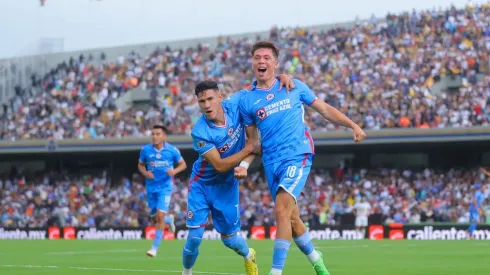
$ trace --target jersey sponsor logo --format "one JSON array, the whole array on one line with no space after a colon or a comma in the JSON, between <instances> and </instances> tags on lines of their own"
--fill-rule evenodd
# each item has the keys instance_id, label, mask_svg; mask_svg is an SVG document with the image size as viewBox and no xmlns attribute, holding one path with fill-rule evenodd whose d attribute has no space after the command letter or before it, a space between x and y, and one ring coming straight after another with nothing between
<instances>
[{"instance_id":1,"label":"jersey sponsor logo","mask_svg":"<svg viewBox=\"0 0 490 275\"><path fill-rule=\"evenodd\" d=\"M275 96L275 95L271 93L267 95L266 98L268 100L272 100Z\"/></svg>"},{"instance_id":2,"label":"jersey sponsor logo","mask_svg":"<svg viewBox=\"0 0 490 275\"><path fill-rule=\"evenodd\" d=\"M228 144L225 144L224 146L218 149L221 154L225 153L229 148Z\"/></svg>"},{"instance_id":3,"label":"jersey sponsor logo","mask_svg":"<svg viewBox=\"0 0 490 275\"><path fill-rule=\"evenodd\" d=\"M165 167L169 166L169 162L167 161L151 161L150 164L150 166L156 168L161 167Z\"/></svg>"},{"instance_id":4,"label":"jersey sponsor logo","mask_svg":"<svg viewBox=\"0 0 490 275\"><path fill-rule=\"evenodd\" d=\"M269 104L264 107L257 110L256 113L257 117L261 120L263 120L273 114L287 110L292 108L291 103L289 98L286 99L277 101Z\"/></svg>"},{"instance_id":5,"label":"jersey sponsor logo","mask_svg":"<svg viewBox=\"0 0 490 275\"><path fill-rule=\"evenodd\" d=\"M203 148L204 147L206 143L203 141L199 141L197 144L198 148Z\"/></svg>"},{"instance_id":6,"label":"jersey sponsor logo","mask_svg":"<svg viewBox=\"0 0 490 275\"><path fill-rule=\"evenodd\" d=\"M236 129L230 128L227 133L229 137L229 140L222 146L218 148L218 152L221 154L225 153L227 151L235 145L238 141L242 135L243 131L243 127L242 125L238 125Z\"/></svg>"}]
</instances>

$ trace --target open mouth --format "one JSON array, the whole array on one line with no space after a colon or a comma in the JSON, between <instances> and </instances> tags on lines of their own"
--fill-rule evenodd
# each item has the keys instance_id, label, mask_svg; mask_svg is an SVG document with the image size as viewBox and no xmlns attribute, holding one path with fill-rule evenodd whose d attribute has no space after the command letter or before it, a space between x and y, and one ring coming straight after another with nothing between
<instances>
[{"instance_id":1,"label":"open mouth","mask_svg":"<svg viewBox=\"0 0 490 275\"><path fill-rule=\"evenodd\" d=\"M258 67L258 72L263 73L265 73L267 70L268 69L264 67L260 67L259 69Z\"/></svg>"},{"instance_id":2,"label":"open mouth","mask_svg":"<svg viewBox=\"0 0 490 275\"><path fill-rule=\"evenodd\" d=\"M208 110L207 112L206 110L206 114L211 114L212 112L212 110Z\"/></svg>"}]
</instances>

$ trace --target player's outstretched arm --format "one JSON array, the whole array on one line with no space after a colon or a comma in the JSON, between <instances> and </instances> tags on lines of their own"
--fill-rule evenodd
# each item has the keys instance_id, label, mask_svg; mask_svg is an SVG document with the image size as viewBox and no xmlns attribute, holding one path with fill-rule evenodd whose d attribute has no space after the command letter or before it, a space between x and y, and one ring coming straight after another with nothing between
<instances>
[{"instance_id":1,"label":"player's outstretched arm","mask_svg":"<svg viewBox=\"0 0 490 275\"><path fill-rule=\"evenodd\" d=\"M226 158L222 159L221 156L216 148L211 149L206 153L203 156L214 168L217 172L222 173L226 172L232 169L241 161L250 154L254 153L258 150L256 148L257 146L250 142L247 142L244 149L243 149L237 153L230 156Z\"/></svg>"},{"instance_id":2,"label":"player's outstretched arm","mask_svg":"<svg viewBox=\"0 0 490 275\"><path fill-rule=\"evenodd\" d=\"M355 123L342 113L322 100L315 100L310 106L319 113L326 119L336 124L349 128L353 129L354 141L359 142L363 141L366 137L366 135L362 129Z\"/></svg>"}]
</instances>

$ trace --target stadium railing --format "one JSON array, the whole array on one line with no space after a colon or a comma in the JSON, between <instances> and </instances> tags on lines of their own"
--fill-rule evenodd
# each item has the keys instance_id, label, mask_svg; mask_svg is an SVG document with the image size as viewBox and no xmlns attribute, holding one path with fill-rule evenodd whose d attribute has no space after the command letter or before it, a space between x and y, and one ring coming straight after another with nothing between
<instances>
[{"instance_id":1,"label":"stadium railing","mask_svg":"<svg viewBox=\"0 0 490 275\"><path fill-rule=\"evenodd\" d=\"M135 151L140 150L142 145L150 141L149 137L147 138L130 138L124 138L88 139L84 140L78 139L54 140L30 140L8 141L0 141L0 154L13 153L31 153L66 152ZM393 129L371 130L366 131L368 137L363 144L369 145L397 143L430 143L453 142L486 141L490 140L490 127L471 127L467 128L415 129ZM353 144L351 132L347 131L340 131L336 132L314 132L313 137L316 146L344 146ZM192 149L192 141L190 136L186 135L170 135L167 140L176 146L180 149Z\"/></svg>"}]
</instances>

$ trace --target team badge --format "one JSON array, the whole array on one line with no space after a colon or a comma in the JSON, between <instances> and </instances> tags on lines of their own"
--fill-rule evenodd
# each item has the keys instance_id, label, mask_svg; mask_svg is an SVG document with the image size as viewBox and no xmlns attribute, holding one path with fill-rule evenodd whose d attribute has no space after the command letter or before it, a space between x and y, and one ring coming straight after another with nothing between
<instances>
[{"instance_id":1,"label":"team badge","mask_svg":"<svg viewBox=\"0 0 490 275\"><path fill-rule=\"evenodd\" d=\"M272 100L275 96L275 95L271 93L267 95L266 98L268 100Z\"/></svg>"},{"instance_id":2,"label":"team badge","mask_svg":"<svg viewBox=\"0 0 490 275\"><path fill-rule=\"evenodd\" d=\"M191 210L190 209L187 213L187 215L188 219L192 219L193 217L193 211Z\"/></svg>"},{"instance_id":3,"label":"team badge","mask_svg":"<svg viewBox=\"0 0 490 275\"><path fill-rule=\"evenodd\" d=\"M225 144L223 147L219 148L219 152L221 153L225 153L229 148L228 144Z\"/></svg>"},{"instance_id":4,"label":"team badge","mask_svg":"<svg viewBox=\"0 0 490 275\"><path fill-rule=\"evenodd\" d=\"M197 144L198 148L203 148L205 146L205 142L203 141L199 141Z\"/></svg>"},{"instance_id":5,"label":"team badge","mask_svg":"<svg viewBox=\"0 0 490 275\"><path fill-rule=\"evenodd\" d=\"M161 158L161 154L156 154L156 158L159 159Z\"/></svg>"},{"instance_id":6,"label":"team badge","mask_svg":"<svg viewBox=\"0 0 490 275\"><path fill-rule=\"evenodd\" d=\"M228 130L228 134L230 137L233 133L234 130L231 126Z\"/></svg>"},{"instance_id":7,"label":"team badge","mask_svg":"<svg viewBox=\"0 0 490 275\"><path fill-rule=\"evenodd\" d=\"M257 110L256 113L257 117L261 120L265 119L267 116L267 114L264 108L261 108Z\"/></svg>"}]
</instances>

